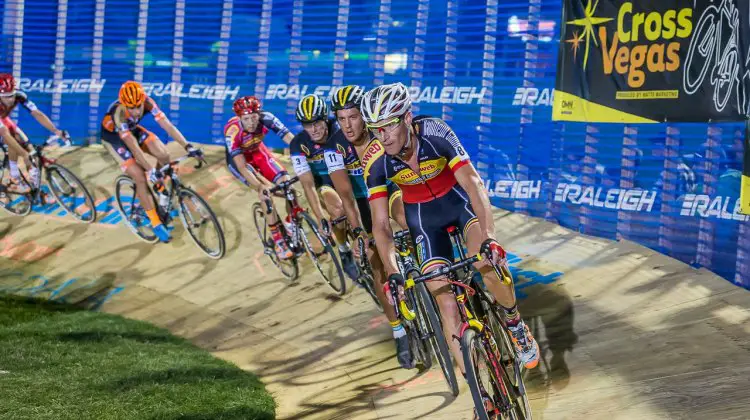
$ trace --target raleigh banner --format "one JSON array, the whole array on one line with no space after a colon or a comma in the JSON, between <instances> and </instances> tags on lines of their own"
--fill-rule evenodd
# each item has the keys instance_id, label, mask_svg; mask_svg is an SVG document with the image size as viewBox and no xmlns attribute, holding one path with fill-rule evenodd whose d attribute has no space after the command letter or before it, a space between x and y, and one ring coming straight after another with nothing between
<instances>
[{"instance_id":1,"label":"raleigh banner","mask_svg":"<svg viewBox=\"0 0 750 420\"><path fill-rule=\"evenodd\" d=\"M738 121L746 119L750 102L750 1L742 0L562 0L564 4L552 119L564 121L637 123Z\"/></svg>"}]
</instances>

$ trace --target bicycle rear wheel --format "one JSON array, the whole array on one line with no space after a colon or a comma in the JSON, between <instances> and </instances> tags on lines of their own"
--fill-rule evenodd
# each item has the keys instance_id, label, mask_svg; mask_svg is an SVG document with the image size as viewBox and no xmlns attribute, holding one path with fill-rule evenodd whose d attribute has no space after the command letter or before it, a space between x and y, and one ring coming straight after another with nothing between
<instances>
[{"instance_id":1,"label":"bicycle rear wheel","mask_svg":"<svg viewBox=\"0 0 750 420\"><path fill-rule=\"evenodd\" d=\"M300 239L304 245L308 255L320 274L328 285L339 295L343 295L346 291L344 276L342 268L337 256L329 242L323 236L320 232L316 222L305 212L300 212L299 217L298 234ZM314 239L315 243L310 242L309 233ZM324 261L321 257L327 256L328 261ZM314 249L319 246L320 252Z\"/></svg>"},{"instance_id":2,"label":"bicycle rear wheel","mask_svg":"<svg viewBox=\"0 0 750 420\"><path fill-rule=\"evenodd\" d=\"M424 331L429 339L431 350L438 360L442 371L451 392L453 396L457 396L459 392L458 385L449 346L443 331L441 322L438 314L438 310L431 294L424 283L418 283L415 287L417 290L417 302L419 310L417 316L426 320L425 324L426 330Z\"/></svg>"},{"instance_id":3,"label":"bicycle rear wheel","mask_svg":"<svg viewBox=\"0 0 750 420\"><path fill-rule=\"evenodd\" d=\"M266 213L263 209L261 203L255 202L252 207L253 217L257 232L264 250L264 254L268 256L274 265L279 268L283 275L291 280L295 280L299 274L298 263L296 255L289 259L285 260L280 260L277 255L274 249L274 242L269 228L267 222L267 217Z\"/></svg>"},{"instance_id":4,"label":"bicycle rear wheel","mask_svg":"<svg viewBox=\"0 0 750 420\"><path fill-rule=\"evenodd\" d=\"M481 420L489 420L488 408L493 408L493 415L500 413L508 413L500 418L517 419L515 411L509 410L510 404L507 387L499 371L500 365L484 339L483 334L470 327L461 338L461 346L466 372L466 379L472 395L477 416ZM487 400L492 403L492 407L486 405Z\"/></svg>"},{"instance_id":5,"label":"bicycle rear wheel","mask_svg":"<svg viewBox=\"0 0 750 420\"><path fill-rule=\"evenodd\" d=\"M96 220L96 210L93 198L81 180L66 168L58 164L51 164L46 169L45 174L45 178L52 194L60 205L70 214L77 219L86 223L90 223Z\"/></svg>"},{"instance_id":6,"label":"bicycle rear wheel","mask_svg":"<svg viewBox=\"0 0 750 420\"><path fill-rule=\"evenodd\" d=\"M32 207L32 201L30 193L24 193L24 194L8 191L8 182L4 181L0 184L0 207L11 215L24 216L30 214Z\"/></svg>"},{"instance_id":7,"label":"bicycle rear wheel","mask_svg":"<svg viewBox=\"0 0 750 420\"><path fill-rule=\"evenodd\" d=\"M120 175L115 182L115 196L119 211L127 227L140 239L148 243L154 243L158 241L157 237L154 233L149 219L136 194L136 184L131 178L125 175Z\"/></svg>"},{"instance_id":8,"label":"bicycle rear wheel","mask_svg":"<svg viewBox=\"0 0 750 420\"><path fill-rule=\"evenodd\" d=\"M208 256L213 259L221 259L225 253L225 239L223 231L219 222L216 216L208 204L198 194L188 187L180 186L177 196L180 207L180 217L184 226L197 246Z\"/></svg>"}]
</instances>

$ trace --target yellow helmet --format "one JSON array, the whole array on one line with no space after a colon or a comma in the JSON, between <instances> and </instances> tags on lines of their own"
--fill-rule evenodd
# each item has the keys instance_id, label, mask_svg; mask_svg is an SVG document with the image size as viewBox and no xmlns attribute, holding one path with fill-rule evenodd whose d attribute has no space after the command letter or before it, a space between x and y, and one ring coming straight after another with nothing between
<instances>
[{"instance_id":1,"label":"yellow helmet","mask_svg":"<svg viewBox=\"0 0 750 420\"><path fill-rule=\"evenodd\" d=\"M140 83L133 81L126 81L121 87L119 91L119 102L129 108L134 108L139 106L144 103L146 99L146 95Z\"/></svg>"}]
</instances>

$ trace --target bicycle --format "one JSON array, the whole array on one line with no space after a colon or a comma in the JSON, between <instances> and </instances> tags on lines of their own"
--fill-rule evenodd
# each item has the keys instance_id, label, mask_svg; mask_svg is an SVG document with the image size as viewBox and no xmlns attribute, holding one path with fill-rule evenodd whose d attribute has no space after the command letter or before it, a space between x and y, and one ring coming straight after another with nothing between
<instances>
[{"instance_id":1,"label":"bicycle","mask_svg":"<svg viewBox=\"0 0 750 420\"><path fill-rule=\"evenodd\" d=\"M479 420L489 420L486 403L490 401L493 417L513 419L531 419L532 415L522 375L523 369L518 360L504 318L497 310L493 300L478 281L481 276L475 275L472 265L491 253L488 249L488 243L483 244L479 254L471 257L466 257L460 232L454 227L449 227L448 232L459 257L457 262L439 268L424 275L407 278L406 287L417 285L446 276L454 294L462 322L459 336L453 338L459 339L466 372L466 377ZM506 266L493 266L498 277L507 284L512 284L512 277Z\"/></svg>"},{"instance_id":2,"label":"bicycle","mask_svg":"<svg viewBox=\"0 0 750 420\"><path fill-rule=\"evenodd\" d=\"M280 226L283 237L293 254L289 260L279 260L274 249L274 242L269 229L266 218L267 211L273 211L266 202L267 209L263 209L261 203L253 203L253 216L257 231L264 249L264 254L268 255L274 264L279 267L284 275L292 280L297 278L299 273L298 259L303 253L307 253L311 261L325 281L337 294L342 295L346 292L343 270L331 246L321 232L313 218L299 205L295 191L290 187L300 179L296 176L286 181L278 182L276 186L269 190L269 194L281 193L286 198L289 228L284 222ZM315 250L308 236L308 230L318 241L323 249L319 252ZM333 267L325 268L321 257L329 255ZM284 266L288 266L286 272Z\"/></svg>"},{"instance_id":3,"label":"bicycle","mask_svg":"<svg viewBox=\"0 0 750 420\"><path fill-rule=\"evenodd\" d=\"M437 359L452 396L457 396L459 392L458 383L455 372L449 346L444 334L436 303L425 283L413 283L410 279L421 274L417 268L417 263L412 253L411 237L408 230L394 232L394 241L398 266L401 273L406 280L403 286L397 284L391 277L388 281L386 295L390 295L397 315L402 320L409 335L412 352L423 365L424 369L431 369L433 357Z\"/></svg>"},{"instance_id":4,"label":"bicycle","mask_svg":"<svg viewBox=\"0 0 750 420\"><path fill-rule=\"evenodd\" d=\"M358 248L359 256L357 263L359 274L355 281L360 286L366 291L373 301L379 312L383 312L383 307L375 291L375 285L374 276L370 262L365 250L365 245L364 238L355 236L352 228L345 215L331 221L331 226L336 226L341 223L345 223L345 229L347 237L347 241L351 244L355 243ZM324 231L332 248L336 246L330 231L325 225ZM369 242L372 247L373 242L370 238Z\"/></svg>"},{"instance_id":5,"label":"bicycle","mask_svg":"<svg viewBox=\"0 0 750 420\"><path fill-rule=\"evenodd\" d=\"M30 156L33 165L39 169L40 180L46 181L46 190L40 181L38 185L31 181L21 172L21 178L30 188L28 192L22 193L9 191L7 187L9 181L4 181L5 173L9 168L10 161L7 146L3 144L4 155L0 172L0 203L0 207L11 214L25 216L29 214L34 206L46 204L45 196L48 190L54 198L56 203L62 207L66 213L83 222L90 223L96 220L96 208L91 194L80 179L55 159L45 156L45 149L59 140L63 141L66 146L70 144L69 139L51 135L42 145L32 145L33 150ZM2 198L8 198L7 203Z\"/></svg>"},{"instance_id":6,"label":"bicycle","mask_svg":"<svg viewBox=\"0 0 750 420\"><path fill-rule=\"evenodd\" d=\"M159 218L166 227L170 227L177 211L183 225L198 248L212 259L219 259L223 257L226 249L224 233L215 214L207 203L197 193L187 186L183 185L175 169L179 163L192 156L188 155L170 162L158 170L165 176L158 186L164 189L159 193L168 197L167 205L162 205L154 198L154 194L149 188L149 192L154 200ZM136 194L136 184L128 175L120 175L115 181L115 195L119 211L129 229L140 239L148 243L154 243L159 240L153 232L149 219ZM198 238L203 231L214 235L216 244L208 244L209 241ZM201 157L196 169L202 167L205 162ZM170 180L171 187L167 187L166 180ZM175 207L175 197L179 205ZM213 229L206 228L208 225Z\"/></svg>"}]
</instances>

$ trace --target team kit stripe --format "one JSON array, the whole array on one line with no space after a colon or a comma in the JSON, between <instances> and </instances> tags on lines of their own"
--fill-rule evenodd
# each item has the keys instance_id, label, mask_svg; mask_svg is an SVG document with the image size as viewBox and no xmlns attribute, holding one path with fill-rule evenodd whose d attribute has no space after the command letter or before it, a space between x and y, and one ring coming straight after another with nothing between
<instances>
[{"instance_id":1,"label":"team kit stripe","mask_svg":"<svg viewBox=\"0 0 750 420\"><path fill-rule=\"evenodd\" d=\"M378 187L373 187L368 189L369 195L369 200L371 201L380 198L387 198L388 194L387 187L385 186L376 186Z\"/></svg>"},{"instance_id":2,"label":"team kit stripe","mask_svg":"<svg viewBox=\"0 0 750 420\"><path fill-rule=\"evenodd\" d=\"M460 160L460 156L455 158L450 161L449 166L453 172L457 171L459 169L469 163L469 160Z\"/></svg>"}]
</instances>

